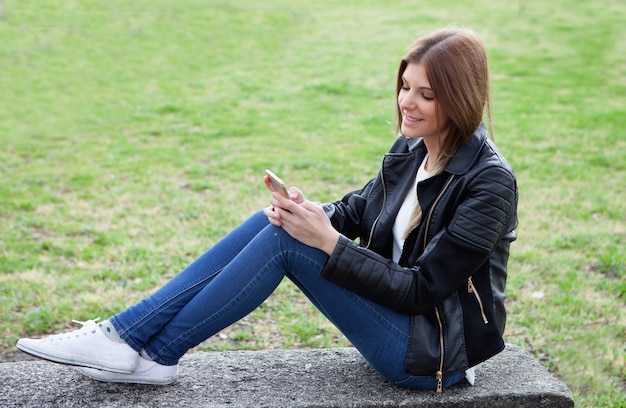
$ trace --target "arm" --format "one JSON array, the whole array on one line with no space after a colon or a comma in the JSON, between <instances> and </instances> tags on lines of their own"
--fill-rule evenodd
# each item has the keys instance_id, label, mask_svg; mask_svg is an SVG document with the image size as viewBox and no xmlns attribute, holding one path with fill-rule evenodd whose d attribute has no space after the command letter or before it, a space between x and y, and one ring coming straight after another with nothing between
<instances>
[{"instance_id":1,"label":"arm","mask_svg":"<svg viewBox=\"0 0 626 408\"><path fill-rule=\"evenodd\" d=\"M359 227L361 223L361 218L365 209L368 197L375 185L375 179L371 179L362 189L353 191L347 194L340 200L332 203L324 204L323 207L334 228L350 239L355 239L359 234Z\"/></svg>"},{"instance_id":2,"label":"arm","mask_svg":"<svg viewBox=\"0 0 626 408\"><path fill-rule=\"evenodd\" d=\"M493 167L483 171L471 179L464 189L463 199L458 202L451 218L430 240L423 252L410 267L403 267L392 261L357 245L345 238L341 238L322 272L322 276L379 303L406 314L418 314L432 309L456 290L485 262L499 241L507 233L506 229L515 207L516 197L515 179L511 173L500 167ZM413 250L420 251L420 244L416 244Z\"/></svg>"}]
</instances>

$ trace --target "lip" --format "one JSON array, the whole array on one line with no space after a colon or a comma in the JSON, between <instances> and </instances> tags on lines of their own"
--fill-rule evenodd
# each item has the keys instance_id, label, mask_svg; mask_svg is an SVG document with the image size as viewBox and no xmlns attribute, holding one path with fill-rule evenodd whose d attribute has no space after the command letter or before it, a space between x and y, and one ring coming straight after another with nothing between
<instances>
[{"instance_id":1,"label":"lip","mask_svg":"<svg viewBox=\"0 0 626 408\"><path fill-rule=\"evenodd\" d=\"M404 115L403 118L404 125L405 124L409 126L414 125L424 120L419 118L418 118L407 115Z\"/></svg>"}]
</instances>

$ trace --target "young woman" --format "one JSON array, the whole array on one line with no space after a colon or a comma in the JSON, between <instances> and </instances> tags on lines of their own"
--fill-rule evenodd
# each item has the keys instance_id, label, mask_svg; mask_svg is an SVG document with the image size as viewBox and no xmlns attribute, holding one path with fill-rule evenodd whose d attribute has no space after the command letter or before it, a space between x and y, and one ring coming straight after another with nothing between
<instances>
[{"instance_id":1,"label":"young woman","mask_svg":"<svg viewBox=\"0 0 626 408\"><path fill-rule=\"evenodd\" d=\"M517 194L514 173L488 136L482 121L485 113L491 129L488 69L485 49L475 33L462 29L442 29L418 40L400 63L397 81L397 139L385 156L379 174L360 189L331 204L320 205L307 201L300 189L290 188L290 200L273 191L268 207L249 218L152 295L103 322L87 321L81 330L40 339L19 339L16 348L44 359L78 366L83 374L101 381L167 384L177 379L179 359L191 348L253 311L273 292L284 276L292 280L321 312L332 321L380 374L394 383L413 388L439 390L462 380L471 368L503 350L504 292L509 245L515 237ZM265 184L273 190L267 176Z\"/></svg>"}]
</instances>

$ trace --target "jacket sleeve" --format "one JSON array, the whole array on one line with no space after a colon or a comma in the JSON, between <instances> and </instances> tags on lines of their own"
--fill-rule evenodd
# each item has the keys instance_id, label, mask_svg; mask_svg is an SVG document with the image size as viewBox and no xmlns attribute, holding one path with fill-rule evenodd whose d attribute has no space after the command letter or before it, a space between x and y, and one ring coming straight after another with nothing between
<instances>
[{"instance_id":1,"label":"jacket sleeve","mask_svg":"<svg viewBox=\"0 0 626 408\"><path fill-rule=\"evenodd\" d=\"M355 239L359 233L359 227L367 201L367 197L373 187L375 179L371 179L362 189L346 194L341 200L332 203L324 204L323 207L332 224L335 229L350 239Z\"/></svg>"},{"instance_id":2,"label":"jacket sleeve","mask_svg":"<svg viewBox=\"0 0 626 408\"><path fill-rule=\"evenodd\" d=\"M514 211L516 199L515 179L511 173L500 167L490 167L471 179L466 187L464 197L459 203L449 222L437 231L415 263L409 267L404 267L369 250L361 247L343 236L321 272L323 277L350 289L363 296L405 314L420 314L433 309L461 286L487 259L499 241L507 232L506 227Z\"/></svg>"}]
</instances>

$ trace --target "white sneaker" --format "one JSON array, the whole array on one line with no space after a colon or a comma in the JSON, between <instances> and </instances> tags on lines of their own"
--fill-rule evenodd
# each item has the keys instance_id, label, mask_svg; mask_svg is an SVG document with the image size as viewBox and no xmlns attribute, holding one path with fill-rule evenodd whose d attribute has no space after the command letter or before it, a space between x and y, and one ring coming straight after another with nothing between
<instances>
[{"instance_id":1,"label":"white sneaker","mask_svg":"<svg viewBox=\"0 0 626 408\"><path fill-rule=\"evenodd\" d=\"M96 323L98 319L83 322L73 321L84 326L80 329L64 334L54 335L41 339L35 339L23 338L18 341L16 347L20 350L29 354L48 360L64 364L96 368L121 373L131 373L135 370L139 357L138 353L125 343L117 343L108 339Z\"/></svg>"},{"instance_id":2,"label":"white sneaker","mask_svg":"<svg viewBox=\"0 0 626 408\"><path fill-rule=\"evenodd\" d=\"M131 383L161 385L173 383L178 378L178 365L170 366L162 365L155 362L143 358L139 358L137 366L134 372L129 374L122 374L89 368L78 367L75 369L87 377L104 382Z\"/></svg>"}]
</instances>

